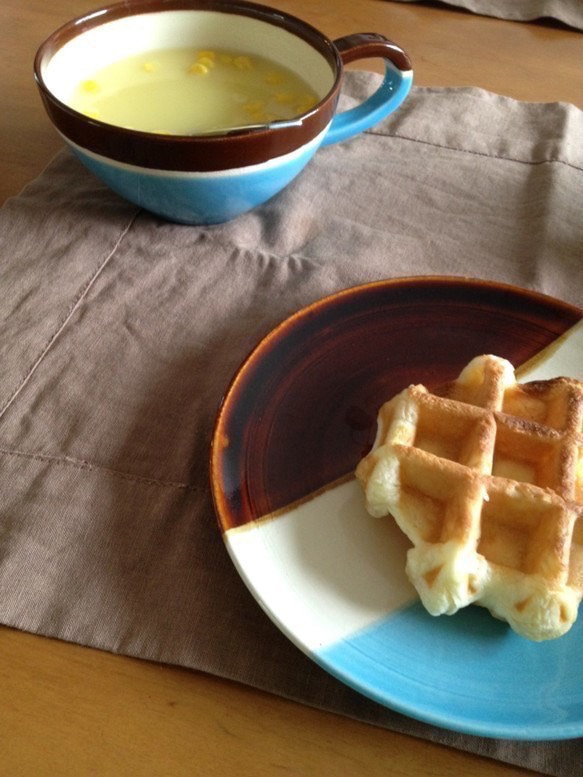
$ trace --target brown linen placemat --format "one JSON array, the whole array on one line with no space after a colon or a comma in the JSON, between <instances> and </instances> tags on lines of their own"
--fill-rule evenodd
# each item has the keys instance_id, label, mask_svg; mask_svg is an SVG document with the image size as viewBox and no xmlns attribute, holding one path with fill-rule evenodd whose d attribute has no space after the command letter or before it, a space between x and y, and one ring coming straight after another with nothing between
<instances>
[{"instance_id":1,"label":"brown linen placemat","mask_svg":"<svg viewBox=\"0 0 583 777\"><path fill-rule=\"evenodd\" d=\"M542 19L554 19L576 29L583 30L583 0L440 0L443 4L458 7L477 14L515 21L527 22ZM418 0L394 0L398 2L418 2Z\"/></svg>"},{"instance_id":2,"label":"brown linen placemat","mask_svg":"<svg viewBox=\"0 0 583 777\"><path fill-rule=\"evenodd\" d=\"M208 487L207 462L215 410L234 371L256 341L290 313L330 292L366 281L403 275L446 274L494 279L532 288L580 305L583 295L581 197L583 193L583 114L571 105L522 103L475 89L417 89L397 115L352 141L320 150L301 176L280 197L230 223L214 227L187 227L166 223L120 200L86 172L68 152L61 152L41 176L0 210L0 286L2 293L0 408L0 621L6 625L125 654L195 668L362 720L561 777L573 776L580 764L580 742L530 743L483 739L442 730L407 718L367 700L323 672L288 641L267 618L242 583L226 553L215 520ZM379 77L360 73L348 77L353 96L365 94Z\"/></svg>"}]
</instances>

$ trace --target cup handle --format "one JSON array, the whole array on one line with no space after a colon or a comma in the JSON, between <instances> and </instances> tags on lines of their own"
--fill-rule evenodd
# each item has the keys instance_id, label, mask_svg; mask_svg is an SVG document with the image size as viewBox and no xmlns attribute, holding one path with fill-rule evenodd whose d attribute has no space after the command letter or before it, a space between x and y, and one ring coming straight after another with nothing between
<instances>
[{"instance_id":1,"label":"cup handle","mask_svg":"<svg viewBox=\"0 0 583 777\"><path fill-rule=\"evenodd\" d=\"M397 45L380 34L372 33L358 33L339 38L333 41L344 65L359 59L378 57L385 59L385 77L378 89L360 105L335 115L322 144L327 145L348 139L373 126L399 107L410 91L413 79L412 66L406 53Z\"/></svg>"}]
</instances>

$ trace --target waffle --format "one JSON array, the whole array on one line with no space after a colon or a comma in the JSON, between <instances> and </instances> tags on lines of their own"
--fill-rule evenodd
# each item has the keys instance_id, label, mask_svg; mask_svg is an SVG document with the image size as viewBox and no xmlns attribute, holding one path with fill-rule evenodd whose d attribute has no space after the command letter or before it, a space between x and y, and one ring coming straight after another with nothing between
<instances>
[{"instance_id":1,"label":"waffle","mask_svg":"<svg viewBox=\"0 0 583 777\"><path fill-rule=\"evenodd\" d=\"M537 641L560 637L573 625L583 593L583 382L567 378L518 384L510 362L487 354L471 360L457 379L437 394L420 385L409 386L379 410L377 438L370 453L359 464L355 473L364 490L368 512L377 517L391 514L413 544L407 555L407 573L424 605L431 615L451 614L472 603L482 605L524 637Z\"/></svg>"}]
</instances>

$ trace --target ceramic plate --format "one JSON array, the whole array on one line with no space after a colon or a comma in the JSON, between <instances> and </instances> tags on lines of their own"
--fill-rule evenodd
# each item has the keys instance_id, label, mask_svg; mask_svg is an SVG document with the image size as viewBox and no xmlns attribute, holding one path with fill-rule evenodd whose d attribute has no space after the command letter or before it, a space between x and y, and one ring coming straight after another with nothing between
<instances>
[{"instance_id":1,"label":"ceramic plate","mask_svg":"<svg viewBox=\"0 0 583 777\"><path fill-rule=\"evenodd\" d=\"M362 494L352 475L357 462L371 448L379 405L412 382L435 386L451 379L476 355L491 352L519 365L529 362L531 375L544 377L544 371L567 368L574 377L583 377L582 311L557 300L513 287L466 279L424 277L379 282L346 290L315 303L287 319L260 343L235 375L218 415L211 455L211 477L216 510L228 551L246 584L273 621L301 649L340 680L378 702L416 718L466 733L517 739L557 739L583 736L583 617L563 638L539 644L522 639L480 607L469 607L455 615L434 618L424 611L404 573L408 543L391 519L373 519L364 511ZM546 349L547 360L535 356Z\"/></svg>"}]
</instances>

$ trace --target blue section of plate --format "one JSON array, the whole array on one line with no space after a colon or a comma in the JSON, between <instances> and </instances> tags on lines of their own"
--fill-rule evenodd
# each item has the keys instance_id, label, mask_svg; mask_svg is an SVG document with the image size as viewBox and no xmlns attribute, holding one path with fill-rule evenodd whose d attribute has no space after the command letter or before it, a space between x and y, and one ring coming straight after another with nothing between
<instances>
[{"instance_id":1,"label":"blue section of plate","mask_svg":"<svg viewBox=\"0 0 583 777\"><path fill-rule=\"evenodd\" d=\"M497 621L485 610L474 605L453 615L432 618L419 602L395 613L371 627L317 653L314 657L324 668L355 689L373 699L420 720L466 733L490 737L527 740L576 738L583 735L583 690L581 686L583 660L583 618L579 619L564 637L541 643L534 643L518 636L504 623Z\"/></svg>"}]
</instances>

